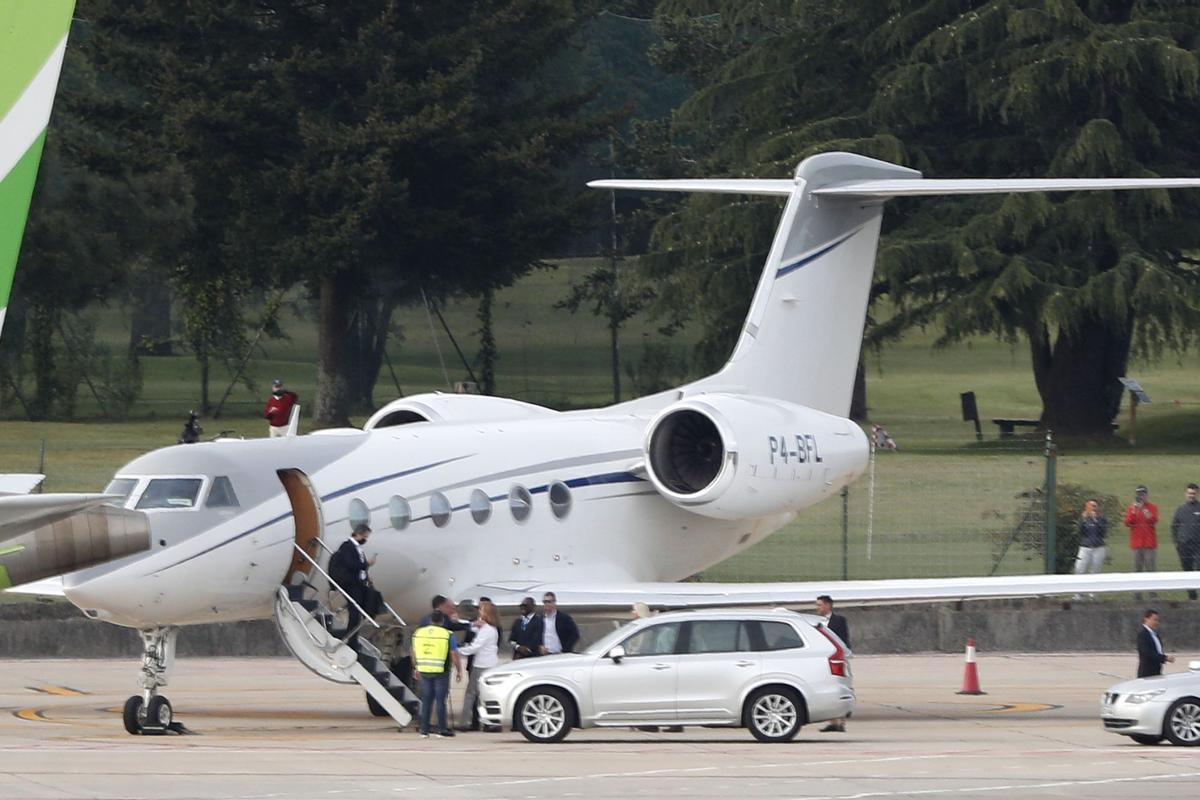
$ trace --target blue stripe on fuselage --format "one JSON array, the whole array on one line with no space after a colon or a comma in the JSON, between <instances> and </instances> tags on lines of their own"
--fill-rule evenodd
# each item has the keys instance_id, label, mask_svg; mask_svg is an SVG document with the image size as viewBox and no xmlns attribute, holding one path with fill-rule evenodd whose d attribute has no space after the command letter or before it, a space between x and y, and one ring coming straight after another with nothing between
<instances>
[{"instance_id":1,"label":"blue stripe on fuselage","mask_svg":"<svg viewBox=\"0 0 1200 800\"><path fill-rule=\"evenodd\" d=\"M805 266L820 257L830 252L858 233L858 228L842 237L822 247L815 252L809 254L790 264L781 266L777 271L775 278L779 279Z\"/></svg>"}]
</instances>

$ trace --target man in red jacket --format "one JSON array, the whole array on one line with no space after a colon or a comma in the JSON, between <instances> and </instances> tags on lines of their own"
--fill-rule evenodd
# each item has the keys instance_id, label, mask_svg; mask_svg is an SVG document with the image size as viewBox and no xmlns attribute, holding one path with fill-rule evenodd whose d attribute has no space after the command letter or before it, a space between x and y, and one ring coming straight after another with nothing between
<instances>
[{"instance_id":1,"label":"man in red jacket","mask_svg":"<svg viewBox=\"0 0 1200 800\"><path fill-rule=\"evenodd\" d=\"M1124 517L1124 523L1130 530L1130 546L1133 552L1135 571L1156 571L1156 526L1158 519L1158 510L1156 505L1148 501L1148 491L1146 486L1140 484L1135 491L1135 502L1127 507ZM1141 594L1137 593L1136 598L1141 600Z\"/></svg>"},{"instance_id":2,"label":"man in red jacket","mask_svg":"<svg viewBox=\"0 0 1200 800\"><path fill-rule=\"evenodd\" d=\"M269 425L269 434L271 438L280 437L286 434L292 409L299 399L297 394L285 389L282 379L275 379L272 386L272 394L268 399L264 413Z\"/></svg>"}]
</instances>

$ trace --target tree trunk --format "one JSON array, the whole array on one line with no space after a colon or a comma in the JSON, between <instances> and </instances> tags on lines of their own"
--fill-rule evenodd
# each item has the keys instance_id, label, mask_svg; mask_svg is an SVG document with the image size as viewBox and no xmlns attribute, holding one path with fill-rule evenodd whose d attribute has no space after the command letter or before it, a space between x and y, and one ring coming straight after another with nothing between
<instances>
[{"instance_id":1,"label":"tree trunk","mask_svg":"<svg viewBox=\"0 0 1200 800\"><path fill-rule=\"evenodd\" d=\"M480 390L481 394L490 396L495 394L495 366L498 359L498 352L494 335L492 312L493 296L493 290L489 288L482 293L477 317L480 323L478 360L480 365Z\"/></svg>"},{"instance_id":2,"label":"tree trunk","mask_svg":"<svg viewBox=\"0 0 1200 800\"><path fill-rule=\"evenodd\" d=\"M1118 412L1123 389L1118 379L1126 374L1131 342L1131 337L1096 319L1090 317L1072 331L1060 330L1051 342L1051 333L1040 322L1030 334L1034 376L1043 405L1040 421L1042 428L1068 435L1112 436L1111 424ZM1124 330L1132 330L1131 323Z\"/></svg>"},{"instance_id":3,"label":"tree trunk","mask_svg":"<svg viewBox=\"0 0 1200 800\"><path fill-rule=\"evenodd\" d=\"M132 316L129 347L131 355L168 356L173 355L171 335L171 292L169 284L153 272L143 273L143 281L132 289Z\"/></svg>"},{"instance_id":4,"label":"tree trunk","mask_svg":"<svg viewBox=\"0 0 1200 800\"><path fill-rule=\"evenodd\" d=\"M860 352L852 394L849 418L858 422L866 422L868 417L867 394L865 376L865 359L862 352Z\"/></svg>"},{"instance_id":5,"label":"tree trunk","mask_svg":"<svg viewBox=\"0 0 1200 800\"><path fill-rule=\"evenodd\" d=\"M315 416L314 423L319 427L348 426L352 389L349 373L352 368L347 343L350 336L350 310L353 292L352 282L346 273L338 272L321 279L319 293L318 357L316 379Z\"/></svg>"}]
</instances>

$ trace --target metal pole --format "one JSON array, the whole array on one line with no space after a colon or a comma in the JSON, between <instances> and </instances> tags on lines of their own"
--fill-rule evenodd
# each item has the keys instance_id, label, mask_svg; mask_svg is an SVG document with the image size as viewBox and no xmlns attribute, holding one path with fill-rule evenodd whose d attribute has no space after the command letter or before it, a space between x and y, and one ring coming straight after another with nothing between
<instances>
[{"instance_id":1,"label":"metal pole","mask_svg":"<svg viewBox=\"0 0 1200 800\"><path fill-rule=\"evenodd\" d=\"M843 488L841 493L842 497L842 580L848 580L848 495L849 497L848 486Z\"/></svg>"},{"instance_id":2,"label":"metal pole","mask_svg":"<svg viewBox=\"0 0 1200 800\"><path fill-rule=\"evenodd\" d=\"M1045 482L1044 493L1046 506L1044 527L1044 549L1045 559L1044 570L1046 574L1053 574L1057 572L1056 553L1056 514L1057 510L1056 495L1056 469L1057 453L1052 431L1048 430L1046 435L1045 454Z\"/></svg>"}]
</instances>

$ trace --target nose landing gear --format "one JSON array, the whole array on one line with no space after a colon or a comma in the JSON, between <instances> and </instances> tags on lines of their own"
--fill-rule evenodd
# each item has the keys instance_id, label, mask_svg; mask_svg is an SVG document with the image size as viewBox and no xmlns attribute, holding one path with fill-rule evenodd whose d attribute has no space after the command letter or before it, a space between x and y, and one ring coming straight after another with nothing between
<instances>
[{"instance_id":1,"label":"nose landing gear","mask_svg":"<svg viewBox=\"0 0 1200 800\"><path fill-rule=\"evenodd\" d=\"M126 731L133 735L160 735L168 733L181 733L185 731L182 725L174 720L171 704L166 697L158 694L158 688L167 685L169 670L173 664L178 628L171 626L162 626L140 630L144 648L139 682L143 690L142 694L129 697L125 703L123 711L123 721Z\"/></svg>"}]
</instances>

